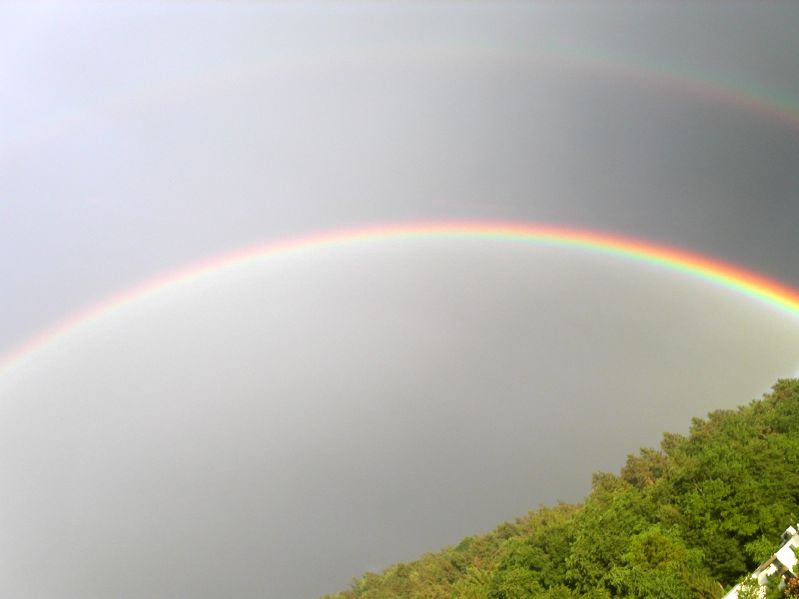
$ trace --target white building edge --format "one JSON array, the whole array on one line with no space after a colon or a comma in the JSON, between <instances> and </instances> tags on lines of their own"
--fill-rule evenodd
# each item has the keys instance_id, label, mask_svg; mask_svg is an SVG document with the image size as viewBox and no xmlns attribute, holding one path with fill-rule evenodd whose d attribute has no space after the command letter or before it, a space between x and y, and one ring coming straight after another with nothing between
<instances>
[{"instance_id":1,"label":"white building edge","mask_svg":"<svg viewBox=\"0 0 799 599\"><path fill-rule=\"evenodd\" d=\"M789 526L782 535L783 543L777 551L751 574L752 578L756 579L760 587L760 596L764 598L766 590L765 586L769 578L773 576L788 577L795 577L793 570L797 562L797 558L793 548L799 548L799 523L793 526ZM725 595L723 599L737 599L739 586L738 584ZM784 579L780 584L784 586Z\"/></svg>"}]
</instances>

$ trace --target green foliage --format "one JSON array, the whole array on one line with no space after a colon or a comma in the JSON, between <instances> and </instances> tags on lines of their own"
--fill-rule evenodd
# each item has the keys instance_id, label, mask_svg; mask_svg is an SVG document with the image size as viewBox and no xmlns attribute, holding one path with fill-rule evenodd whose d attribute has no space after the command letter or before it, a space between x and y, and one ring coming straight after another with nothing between
<instances>
[{"instance_id":1,"label":"green foliage","mask_svg":"<svg viewBox=\"0 0 799 599\"><path fill-rule=\"evenodd\" d=\"M688 435L665 434L659 449L644 449L628 458L618 477L604 472L594 476L592 490L582 505L545 506L513 523L502 524L492 533L465 538L461 543L410 563L392 566L381 574L368 573L353 583L351 589L330 598L347 599L423 598L430 599L507 599L662 598L666 599L715 598L753 569L776 549L783 527L799 520L799 471L793 466L799 462L799 380L779 380L770 395L739 409L713 412L704 420L694 419ZM785 596L773 580L767 590L767 598ZM799 596L799 584L787 588L787 596Z\"/></svg>"},{"instance_id":2,"label":"green foliage","mask_svg":"<svg viewBox=\"0 0 799 599\"><path fill-rule=\"evenodd\" d=\"M756 579L749 575L747 575L740 580L738 590L738 599L760 599L760 586Z\"/></svg>"},{"instance_id":3,"label":"green foliage","mask_svg":"<svg viewBox=\"0 0 799 599\"><path fill-rule=\"evenodd\" d=\"M766 590L765 599L783 599L786 595L784 591L780 588L780 584L782 581L782 577L778 576L773 576L768 579L766 586Z\"/></svg>"},{"instance_id":4,"label":"green foliage","mask_svg":"<svg viewBox=\"0 0 799 599\"><path fill-rule=\"evenodd\" d=\"M540 595L545 589L564 583L566 579L566 573L563 565L568 557L572 543L572 523L577 507L563 504L553 508L541 508L536 512L517 522L521 533L504 541L495 557L493 572L487 588L490 599L503 599L513 597Z\"/></svg>"},{"instance_id":5,"label":"green foliage","mask_svg":"<svg viewBox=\"0 0 799 599\"><path fill-rule=\"evenodd\" d=\"M613 588L615 596L654 597L685 599L696 597L704 581L702 576L701 553L696 550L689 550L675 530L665 531L658 525L654 525L644 532L634 536L631 540L628 551L622 556L621 565L615 566L611 569L609 583Z\"/></svg>"}]
</instances>

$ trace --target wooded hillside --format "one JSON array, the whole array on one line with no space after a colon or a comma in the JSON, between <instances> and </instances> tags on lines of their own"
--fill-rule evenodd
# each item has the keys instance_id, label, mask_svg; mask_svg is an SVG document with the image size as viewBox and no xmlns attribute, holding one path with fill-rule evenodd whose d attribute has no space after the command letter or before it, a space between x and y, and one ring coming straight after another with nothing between
<instances>
[{"instance_id":1,"label":"wooded hillside","mask_svg":"<svg viewBox=\"0 0 799 599\"><path fill-rule=\"evenodd\" d=\"M799 380L780 380L766 397L734 410L720 410L692 422L688 436L666 433L659 449L645 449L629 457L619 474L595 473L591 491L582 504L543 507L512 523L500 524L492 533L465 538L456 546L425 555L416 561L392 566L380 574L366 573L347 590L327 599L376 599L391 598L438 599L599 598L603 597L683 599L720 596L742 576L768 557L778 546L782 530L799 519Z\"/></svg>"}]
</instances>

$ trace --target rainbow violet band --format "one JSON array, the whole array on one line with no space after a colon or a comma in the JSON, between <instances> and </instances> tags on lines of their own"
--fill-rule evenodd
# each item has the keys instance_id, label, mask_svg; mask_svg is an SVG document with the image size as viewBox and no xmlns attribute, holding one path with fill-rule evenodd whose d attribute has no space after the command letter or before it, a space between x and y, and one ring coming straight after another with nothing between
<instances>
[{"instance_id":1,"label":"rainbow violet band","mask_svg":"<svg viewBox=\"0 0 799 599\"><path fill-rule=\"evenodd\" d=\"M501 242L531 243L575 248L622 257L684 273L731 290L777 308L791 316L799 318L799 291L763 276L705 256L610 233L535 224L523 224L500 222L467 222L457 222L392 224L348 230L338 230L273 242L223 255L150 280L141 285L117 294L76 314L33 338L0 359L0 374L15 363L56 338L83 324L122 306L169 286L180 284L232 266L294 252L322 249L351 244L418 239L485 239Z\"/></svg>"}]
</instances>

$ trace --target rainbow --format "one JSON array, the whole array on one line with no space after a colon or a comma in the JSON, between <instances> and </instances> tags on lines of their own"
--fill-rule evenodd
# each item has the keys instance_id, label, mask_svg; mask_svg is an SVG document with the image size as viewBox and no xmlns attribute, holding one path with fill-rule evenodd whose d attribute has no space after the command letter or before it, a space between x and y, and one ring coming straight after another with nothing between
<instances>
[{"instance_id":1,"label":"rainbow","mask_svg":"<svg viewBox=\"0 0 799 599\"><path fill-rule=\"evenodd\" d=\"M500 222L434 222L393 224L320 233L273 242L229 253L150 280L138 286L114 295L97 304L93 305L31 339L0 359L0 374L47 344L77 328L113 311L122 306L139 300L162 289L187 282L233 266L293 253L313 251L348 245L357 245L386 241L404 241L416 239L483 239L508 243L525 243L572 248L625 258L682 273L721 287L778 309L787 315L799 318L799 291L771 279L712 258L686 251L615 234L554 226Z\"/></svg>"},{"instance_id":2,"label":"rainbow","mask_svg":"<svg viewBox=\"0 0 799 599\"><path fill-rule=\"evenodd\" d=\"M58 114L14 135L7 135L0 146L0 160L8 159L18 152L32 152L39 145L67 136L91 120L92 115L108 114L120 117L148 106L155 106L170 101L182 101L215 90L225 90L247 81L271 74L343 68L406 64L410 61L420 64L457 64L502 66L513 65L524 67L565 70L583 76L614 80L629 84L657 89L717 105L725 105L778 124L790 130L799 131L799 104L795 98L751 85L747 86L713 77L709 74L663 64L648 63L626 57L604 55L594 50L538 50L497 52L489 48L455 44L418 47L411 44L378 47L372 52L339 52L336 56L304 55L259 60L242 65L229 65L154 82L148 87L112 90L109 94L75 111Z\"/></svg>"}]
</instances>

